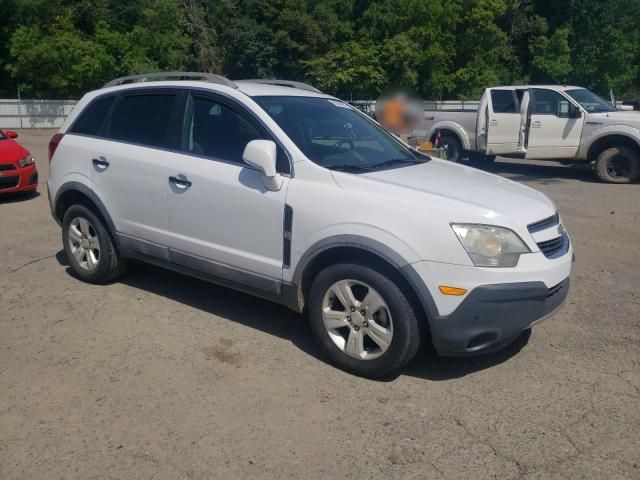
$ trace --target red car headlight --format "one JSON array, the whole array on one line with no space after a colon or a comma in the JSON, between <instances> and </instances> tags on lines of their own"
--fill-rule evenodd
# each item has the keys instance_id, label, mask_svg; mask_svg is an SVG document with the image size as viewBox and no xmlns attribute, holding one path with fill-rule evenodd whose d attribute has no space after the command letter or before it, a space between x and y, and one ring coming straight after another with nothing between
<instances>
[{"instance_id":1,"label":"red car headlight","mask_svg":"<svg viewBox=\"0 0 640 480\"><path fill-rule=\"evenodd\" d=\"M23 168L34 163L35 162L32 156L30 155L28 155L18 161L18 163L21 168Z\"/></svg>"}]
</instances>

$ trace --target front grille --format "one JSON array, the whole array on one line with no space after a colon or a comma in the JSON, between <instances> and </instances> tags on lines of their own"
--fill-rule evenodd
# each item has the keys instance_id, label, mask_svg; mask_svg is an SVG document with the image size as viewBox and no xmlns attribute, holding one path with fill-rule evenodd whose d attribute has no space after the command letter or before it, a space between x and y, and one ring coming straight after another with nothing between
<instances>
[{"instance_id":1,"label":"front grille","mask_svg":"<svg viewBox=\"0 0 640 480\"><path fill-rule=\"evenodd\" d=\"M556 214L552 216L531 224L527 226L529 232L532 233L538 232L559 224L559 216L557 212Z\"/></svg>"},{"instance_id":2,"label":"front grille","mask_svg":"<svg viewBox=\"0 0 640 480\"><path fill-rule=\"evenodd\" d=\"M11 164L0 164L0 171L3 171L16 170L16 169L15 165Z\"/></svg>"},{"instance_id":3,"label":"front grille","mask_svg":"<svg viewBox=\"0 0 640 480\"><path fill-rule=\"evenodd\" d=\"M564 234L556 238L549 240L536 243L545 256L549 258L554 258L566 252L568 245L569 240L565 232Z\"/></svg>"},{"instance_id":4,"label":"front grille","mask_svg":"<svg viewBox=\"0 0 640 480\"><path fill-rule=\"evenodd\" d=\"M15 175L11 176L0 176L0 190L3 189L7 189L12 188L17 186L19 181L19 177L18 175Z\"/></svg>"}]
</instances>

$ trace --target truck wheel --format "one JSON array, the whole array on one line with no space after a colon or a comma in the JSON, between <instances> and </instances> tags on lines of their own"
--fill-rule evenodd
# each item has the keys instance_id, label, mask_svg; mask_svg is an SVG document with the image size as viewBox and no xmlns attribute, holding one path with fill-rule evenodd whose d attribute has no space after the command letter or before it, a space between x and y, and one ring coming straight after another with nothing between
<instances>
[{"instance_id":1,"label":"truck wheel","mask_svg":"<svg viewBox=\"0 0 640 480\"><path fill-rule=\"evenodd\" d=\"M456 136L450 134L446 134L441 137L440 142L441 145L447 145L447 160L458 163L462 160L463 152L462 146L460 142Z\"/></svg>"},{"instance_id":2,"label":"truck wheel","mask_svg":"<svg viewBox=\"0 0 640 480\"><path fill-rule=\"evenodd\" d=\"M336 264L326 268L319 273L313 282L309 296L308 311L312 331L321 349L330 362L347 371L370 378L378 378L387 376L406 365L417 353L421 337L416 313L402 290L390 279L376 270L357 264Z\"/></svg>"},{"instance_id":3,"label":"truck wheel","mask_svg":"<svg viewBox=\"0 0 640 480\"><path fill-rule=\"evenodd\" d=\"M626 147L611 147L601 152L597 158L595 168L597 175L602 181L610 183L631 183L637 180L640 176L640 157L637 152L630 148Z\"/></svg>"}]
</instances>

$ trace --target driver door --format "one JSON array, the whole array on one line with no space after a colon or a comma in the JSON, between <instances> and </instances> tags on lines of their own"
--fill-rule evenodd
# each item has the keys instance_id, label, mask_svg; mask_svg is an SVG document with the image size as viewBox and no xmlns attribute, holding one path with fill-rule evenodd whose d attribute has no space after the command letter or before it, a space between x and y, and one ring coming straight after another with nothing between
<instances>
[{"instance_id":1,"label":"driver door","mask_svg":"<svg viewBox=\"0 0 640 480\"><path fill-rule=\"evenodd\" d=\"M571 158L575 156L579 149L584 120L581 110L565 97L556 91L540 88L533 88L529 90L531 94L528 137L528 144L526 158L535 159Z\"/></svg>"},{"instance_id":2,"label":"driver door","mask_svg":"<svg viewBox=\"0 0 640 480\"><path fill-rule=\"evenodd\" d=\"M187 102L181 152L175 155L168 176L178 179L177 184L168 179L166 184L169 225L171 233L170 254L174 262L263 290L276 290L282 277L283 259L283 225L286 193L289 179L286 175L280 191L271 191L265 188L261 172L242 161L242 154L247 143L253 139L269 138L265 131L240 105L212 94L191 93Z\"/></svg>"}]
</instances>

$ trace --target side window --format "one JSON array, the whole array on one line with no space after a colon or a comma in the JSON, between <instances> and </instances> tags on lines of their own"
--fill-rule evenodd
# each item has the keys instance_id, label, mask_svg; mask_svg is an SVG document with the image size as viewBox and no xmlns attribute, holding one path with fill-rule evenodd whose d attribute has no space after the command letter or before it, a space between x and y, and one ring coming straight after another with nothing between
<instances>
[{"instance_id":1,"label":"side window","mask_svg":"<svg viewBox=\"0 0 640 480\"><path fill-rule=\"evenodd\" d=\"M558 93L550 90L542 89L533 89L533 103L531 109L531 114L552 115L562 118L569 118L570 102Z\"/></svg>"},{"instance_id":2,"label":"side window","mask_svg":"<svg viewBox=\"0 0 640 480\"><path fill-rule=\"evenodd\" d=\"M186 127L184 132L183 147L187 152L237 163L243 163L242 156L248 141L265 138L247 119L223 103L210 98L195 96L190 98L186 112Z\"/></svg>"},{"instance_id":3,"label":"side window","mask_svg":"<svg viewBox=\"0 0 640 480\"><path fill-rule=\"evenodd\" d=\"M176 98L176 94L168 93L141 93L125 95L116 104L110 119L107 137L112 139L130 142L149 146L168 147L167 132L172 111Z\"/></svg>"},{"instance_id":4,"label":"side window","mask_svg":"<svg viewBox=\"0 0 640 480\"><path fill-rule=\"evenodd\" d=\"M491 89L491 98L493 110L494 113L519 113L518 105L516 101L515 92L512 90L501 90Z\"/></svg>"},{"instance_id":5,"label":"side window","mask_svg":"<svg viewBox=\"0 0 640 480\"><path fill-rule=\"evenodd\" d=\"M112 95L95 98L80 114L73 124L71 129L71 133L98 136L100 132L105 119L116 97L117 96Z\"/></svg>"}]
</instances>

